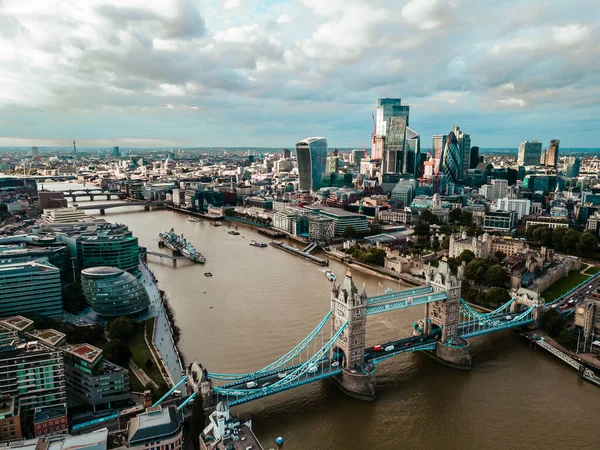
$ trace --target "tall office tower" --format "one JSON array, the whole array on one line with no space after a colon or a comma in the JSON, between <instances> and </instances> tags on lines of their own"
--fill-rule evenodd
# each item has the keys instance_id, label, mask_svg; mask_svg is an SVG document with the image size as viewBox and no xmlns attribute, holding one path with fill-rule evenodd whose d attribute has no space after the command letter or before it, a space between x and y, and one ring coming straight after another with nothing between
<instances>
[{"instance_id":1,"label":"tall office tower","mask_svg":"<svg viewBox=\"0 0 600 450\"><path fill-rule=\"evenodd\" d=\"M456 185L462 174L462 164L459 143L454 131L451 131L447 137L445 146L442 153L441 164L441 172L446 175L448 182Z\"/></svg>"},{"instance_id":2,"label":"tall office tower","mask_svg":"<svg viewBox=\"0 0 600 450\"><path fill-rule=\"evenodd\" d=\"M441 159L443 151L445 147L447 138L449 136L445 135L437 134L433 136L432 147L433 152L435 160L436 159Z\"/></svg>"},{"instance_id":3,"label":"tall office tower","mask_svg":"<svg viewBox=\"0 0 600 450\"><path fill-rule=\"evenodd\" d=\"M541 157L542 149L542 144L538 141L525 141L519 145L518 151L517 164L520 166L528 166L539 165Z\"/></svg>"},{"instance_id":4,"label":"tall office tower","mask_svg":"<svg viewBox=\"0 0 600 450\"><path fill-rule=\"evenodd\" d=\"M73 140L73 156L76 156L77 155L77 151L76 144L75 140Z\"/></svg>"},{"instance_id":5,"label":"tall office tower","mask_svg":"<svg viewBox=\"0 0 600 450\"><path fill-rule=\"evenodd\" d=\"M404 164L406 160L405 153L408 151L406 147L407 133L409 122L409 106L405 105L401 105L401 99L393 99L387 98L378 100L375 128L372 141L372 159L382 159L382 169L383 173L403 173L405 170ZM411 130L408 133L412 135L418 134Z\"/></svg>"},{"instance_id":6,"label":"tall office tower","mask_svg":"<svg viewBox=\"0 0 600 450\"><path fill-rule=\"evenodd\" d=\"M541 153L540 158L539 165L545 166L546 165L547 151L548 151L547 149L543 149Z\"/></svg>"},{"instance_id":7,"label":"tall office tower","mask_svg":"<svg viewBox=\"0 0 600 450\"><path fill-rule=\"evenodd\" d=\"M66 392L63 357L61 351L37 341L24 341L13 329L0 323L0 389L4 403L15 405L13 422L19 421L24 436L33 432L33 418L36 411L41 412L62 405L66 405ZM22 323L28 319L20 318Z\"/></svg>"},{"instance_id":8,"label":"tall office tower","mask_svg":"<svg viewBox=\"0 0 600 450\"><path fill-rule=\"evenodd\" d=\"M580 170L581 161L579 157L569 157L567 160L565 172L566 177L570 178L574 178L578 176L579 176Z\"/></svg>"},{"instance_id":9,"label":"tall office tower","mask_svg":"<svg viewBox=\"0 0 600 450\"><path fill-rule=\"evenodd\" d=\"M470 135L462 132L459 127L455 125L453 128L453 132L457 139L458 144L460 152L460 157L459 161L461 165L460 178L461 180L467 177L468 170L470 167L470 156L471 140Z\"/></svg>"},{"instance_id":10,"label":"tall office tower","mask_svg":"<svg viewBox=\"0 0 600 450\"><path fill-rule=\"evenodd\" d=\"M470 152L470 161L469 168L474 170L477 166L479 162L479 147L477 146L472 146Z\"/></svg>"},{"instance_id":11,"label":"tall office tower","mask_svg":"<svg viewBox=\"0 0 600 450\"><path fill-rule=\"evenodd\" d=\"M334 149L333 152L333 156L338 157L339 155L339 151L338 149Z\"/></svg>"},{"instance_id":12,"label":"tall office tower","mask_svg":"<svg viewBox=\"0 0 600 450\"><path fill-rule=\"evenodd\" d=\"M560 140L553 139L550 141L550 145L546 153L546 160L545 165L550 166L556 168L558 163L559 157L559 146Z\"/></svg>"},{"instance_id":13,"label":"tall office tower","mask_svg":"<svg viewBox=\"0 0 600 450\"><path fill-rule=\"evenodd\" d=\"M32 153L32 157L35 158L39 156L39 154L38 147L36 146L31 148Z\"/></svg>"},{"instance_id":14,"label":"tall office tower","mask_svg":"<svg viewBox=\"0 0 600 450\"><path fill-rule=\"evenodd\" d=\"M334 154L334 155L327 157L327 166L326 173L335 173L338 171L339 167L339 163L340 157Z\"/></svg>"},{"instance_id":15,"label":"tall office tower","mask_svg":"<svg viewBox=\"0 0 600 450\"><path fill-rule=\"evenodd\" d=\"M113 146L113 157L119 157L121 156L119 147L117 146Z\"/></svg>"},{"instance_id":16,"label":"tall office tower","mask_svg":"<svg viewBox=\"0 0 600 450\"><path fill-rule=\"evenodd\" d=\"M351 163L357 166L360 166L360 162L365 156L365 151L363 150L352 150L351 155Z\"/></svg>"},{"instance_id":17,"label":"tall office tower","mask_svg":"<svg viewBox=\"0 0 600 450\"><path fill-rule=\"evenodd\" d=\"M302 190L317 190L321 187L322 177L326 170L327 158L327 140L323 137L313 137L299 141L296 145L296 150L299 179L299 188Z\"/></svg>"},{"instance_id":18,"label":"tall office tower","mask_svg":"<svg viewBox=\"0 0 600 450\"><path fill-rule=\"evenodd\" d=\"M407 127L403 164L403 169L402 173L409 174L413 177L419 177L422 165L420 150L420 135L409 127Z\"/></svg>"},{"instance_id":19,"label":"tall office tower","mask_svg":"<svg viewBox=\"0 0 600 450\"><path fill-rule=\"evenodd\" d=\"M283 154L283 158L286 159L290 159L291 155L291 153L289 149L284 149Z\"/></svg>"}]
</instances>

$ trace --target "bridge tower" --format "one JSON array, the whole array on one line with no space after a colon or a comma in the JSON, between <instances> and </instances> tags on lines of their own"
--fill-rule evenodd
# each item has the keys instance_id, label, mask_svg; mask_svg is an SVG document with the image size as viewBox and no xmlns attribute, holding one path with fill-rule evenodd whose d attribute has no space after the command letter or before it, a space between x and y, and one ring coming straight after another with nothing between
<instances>
[{"instance_id":1,"label":"bridge tower","mask_svg":"<svg viewBox=\"0 0 600 450\"><path fill-rule=\"evenodd\" d=\"M458 268L458 273L454 275L446 261L442 260L437 268L429 267L425 274L427 283L436 292L446 292L447 299L426 304L425 313L424 333L429 334L435 331L435 328L440 328L441 338L436 347L434 357L444 364L455 368L468 369L471 365L471 357L468 351L468 342L460 337L458 332L461 291L462 268Z\"/></svg>"},{"instance_id":2,"label":"bridge tower","mask_svg":"<svg viewBox=\"0 0 600 450\"><path fill-rule=\"evenodd\" d=\"M350 270L348 270L342 284L338 286L334 285L331 293L332 333L336 333L345 321L349 322L333 347L332 352L332 357L337 358L343 368L342 373L334 378L340 389L348 395L363 400L375 400L375 378L370 375L371 366L365 366L364 354L365 350L367 294L365 288L360 294L353 282Z\"/></svg>"}]
</instances>

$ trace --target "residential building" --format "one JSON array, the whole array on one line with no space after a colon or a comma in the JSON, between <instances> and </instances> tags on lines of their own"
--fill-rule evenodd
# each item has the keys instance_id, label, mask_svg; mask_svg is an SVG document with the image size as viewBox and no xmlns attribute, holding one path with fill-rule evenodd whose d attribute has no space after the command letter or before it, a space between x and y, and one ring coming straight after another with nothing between
<instances>
[{"instance_id":1,"label":"residential building","mask_svg":"<svg viewBox=\"0 0 600 450\"><path fill-rule=\"evenodd\" d=\"M327 157L327 164L326 173L336 173L339 169L340 161L340 157L338 156L333 156L333 155Z\"/></svg>"},{"instance_id":2,"label":"residential building","mask_svg":"<svg viewBox=\"0 0 600 450\"><path fill-rule=\"evenodd\" d=\"M59 269L43 259L30 261L13 263L0 265L0 317L19 315L30 317L57 316L62 315L62 287Z\"/></svg>"},{"instance_id":3,"label":"residential building","mask_svg":"<svg viewBox=\"0 0 600 450\"><path fill-rule=\"evenodd\" d=\"M488 212L485 214L483 226L484 230L489 231L499 231L507 233L511 231L515 227L516 221L516 213L513 211L508 211L506 212Z\"/></svg>"},{"instance_id":4,"label":"residential building","mask_svg":"<svg viewBox=\"0 0 600 450\"><path fill-rule=\"evenodd\" d=\"M586 225L586 231L588 230L592 230L598 236L600 217L600 213L597 212L592 215L588 217Z\"/></svg>"},{"instance_id":5,"label":"residential building","mask_svg":"<svg viewBox=\"0 0 600 450\"><path fill-rule=\"evenodd\" d=\"M46 437L60 435L64 435L68 433L69 429L66 403L52 408L37 408L34 414L33 428L35 437Z\"/></svg>"},{"instance_id":6,"label":"residential building","mask_svg":"<svg viewBox=\"0 0 600 450\"><path fill-rule=\"evenodd\" d=\"M90 216L86 215L84 211L74 207L65 207L67 208L45 209L42 215L42 220L48 223L65 224L81 222L87 222L93 220Z\"/></svg>"},{"instance_id":7,"label":"residential building","mask_svg":"<svg viewBox=\"0 0 600 450\"><path fill-rule=\"evenodd\" d=\"M550 141L550 145L546 152L546 158L545 165L551 167L556 168L558 163L559 157L559 146L560 140L553 139Z\"/></svg>"},{"instance_id":8,"label":"residential building","mask_svg":"<svg viewBox=\"0 0 600 450\"><path fill-rule=\"evenodd\" d=\"M492 190L492 200L496 200L501 198L505 198L507 195L508 185L508 181L504 179L495 179L491 180Z\"/></svg>"},{"instance_id":9,"label":"residential building","mask_svg":"<svg viewBox=\"0 0 600 450\"><path fill-rule=\"evenodd\" d=\"M5 396L0 393L0 442L21 439L23 436L20 418L19 403L16 397Z\"/></svg>"},{"instance_id":10,"label":"residential building","mask_svg":"<svg viewBox=\"0 0 600 450\"><path fill-rule=\"evenodd\" d=\"M498 198L496 205L496 210L501 211L515 211L517 215L517 220L521 220L522 217L530 214L531 206L531 201L528 199L511 199L506 197L504 198Z\"/></svg>"},{"instance_id":11,"label":"residential building","mask_svg":"<svg viewBox=\"0 0 600 450\"><path fill-rule=\"evenodd\" d=\"M600 334L600 294L598 291L594 291L585 299L583 303L577 305L575 309L575 317L574 322L576 327L582 330L581 342L590 346L593 340L597 339Z\"/></svg>"},{"instance_id":12,"label":"residential building","mask_svg":"<svg viewBox=\"0 0 600 450\"><path fill-rule=\"evenodd\" d=\"M331 243L335 235L335 221L333 218L319 217L309 217L309 239L314 242L325 244Z\"/></svg>"},{"instance_id":13,"label":"residential building","mask_svg":"<svg viewBox=\"0 0 600 450\"><path fill-rule=\"evenodd\" d=\"M379 222L383 224L400 224L398 223L407 224L411 224L413 215L413 214L409 207L408 209L398 210L384 210L379 212L377 217Z\"/></svg>"},{"instance_id":14,"label":"residential building","mask_svg":"<svg viewBox=\"0 0 600 450\"><path fill-rule=\"evenodd\" d=\"M326 172L327 156L327 140L323 137L313 137L299 141L296 145L296 149L299 179L299 189L304 190L310 190L317 191L321 186L322 175Z\"/></svg>"},{"instance_id":15,"label":"residential building","mask_svg":"<svg viewBox=\"0 0 600 450\"><path fill-rule=\"evenodd\" d=\"M19 421L23 436L33 432L34 414L66 404L66 394L63 359L61 352L38 341L26 341L14 327L7 326L4 320L0 325L0 394L3 402L11 403L12 413L5 407L0 417L4 417L2 427L6 422L10 426L10 420L13 421L13 433L17 432L17 421ZM19 323L32 323L23 318L14 318L19 319Z\"/></svg>"},{"instance_id":16,"label":"residential building","mask_svg":"<svg viewBox=\"0 0 600 450\"><path fill-rule=\"evenodd\" d=\"M351 163L357 166L360 166L360 163L363 158L365 158L365 155L366 151L364 150L352 150L351 155Z\"/></svg>"},{"instance_id":17,"label":"residential building","mask_svg":"<svg viewBox=\"0 0 600 450\"><path fill-rule=\"evenodd\" d=\"M63 346L64 362L67 391L70 396L76 397L85 404L91 405L94 410L115 408L114 403L127 401L129 397L129 373L126 369L104 360L102 350L89 344L79 344Z\"/></svg>"},{"instance_id":18,"label":"residential building","mask_svg":"<svg viewBox=\"0 0 600 450\"><path fill-rule=\"evenodd\" d=\"M182 450L184 441L183 432L183 413L172 406L164 408L160 405L155 407L147 408L145 412L134 417L130 421L128 427L128 434L126 448L144 450Z\"/></svg>"},{"instance_id":19,"label":"residential building","mask_svg":"<svg viewBox=\"0 0 600 450\"><path fill-rule=\"evenodd\" d=\"M542 147L541 142L537 141L525 141L519 145L518 151L517 162L518 166L526 166L539 165L541 157Z\"/></svg>"}]
</instances>

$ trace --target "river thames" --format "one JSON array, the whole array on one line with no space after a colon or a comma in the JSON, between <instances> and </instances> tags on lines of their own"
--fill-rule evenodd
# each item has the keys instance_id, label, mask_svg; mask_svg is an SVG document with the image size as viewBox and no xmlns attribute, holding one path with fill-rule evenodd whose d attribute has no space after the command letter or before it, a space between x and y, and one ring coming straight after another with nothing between
<instances>
[{"instance_id":1,"label":"river thames","mask_svg":"<svg viewBox=\"0 0 600 450\"><path fill-rule=\"evenodd\" d=\"M401 355L378 365L376 374L378 390L376 402L363 402L346 397L331 382L321 381L234 408L233 413L243 418L251 414L255 432L266 448L275 447L276 436L285 437L285 448L295 450L376 449L600 449L600 434L597 429L600 407L600 389L579 379L575 371L541 350L534 351L511 330L471 339L473 369L467 372L449 369L418 353ZM239 227L240 236L228 235L227 223L218 228L205 221L195 223L187 221L184 215L166 211L139 212L107 210L105 220L127 224L144 247L158 252L158 233L172 228L184 235L207 259L205 266L182 260L173 268L171 261L150 256L148 263L169 299L182 333L180 348L188 363L196 359L214 373L248 373L263 367L288 351L312 330L330 308L331 284L318 266L275 248L258 248L247 245L250 239L266 241L265 237L245 227ZM422 306L370 317L367 329L367 346L409 336L413 321L424 314ZM352 279L360 290L365 283L368 295L375 295L384 288L398 289L397 283L354 270ZM330 267L341 280L346 267L332 260ZM204 277L204 272L212 272L213 278Z\"/></svg>"}]
</instances>

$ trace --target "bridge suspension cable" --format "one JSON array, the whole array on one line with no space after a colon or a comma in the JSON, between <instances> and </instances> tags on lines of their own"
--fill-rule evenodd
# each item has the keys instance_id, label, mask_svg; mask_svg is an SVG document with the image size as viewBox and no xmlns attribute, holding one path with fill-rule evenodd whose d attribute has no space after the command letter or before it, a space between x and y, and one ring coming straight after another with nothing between
<instances>
[{"instance_id":1,"label":"bridge suspension cable","mask_svg":"<svg viewBox=\"0 0 600 450\"><path fill-rule=\"evenodd\" d=\"M320 374L316 373L312 376L303 382L300 382L300 378L308 373L309 368L315 365L325 357L343 332L348 323L346 320L324 346L323 346L310 358L288 374L283 378L266 387L250 389L238 388L231 388L215 387L214 392L223 396L233 396L237 397L250 396L250 399L262 397L268 395L285 390L298 384L298 385L328 377L340 372L340 368L332 369L330 365L326 371L322 364ZM237 400L236 404L241 403Z\"/></svg>"},{"instance_id":2,"label":"bridge suspension cable","mask_svg":"<svg viewBox=\"0 0 600 450\"><path fill-rule=\"evenodd\" d=\"M277 360L251 374L233 374L211 373L208 374L210 378L221 380L238 380L250 377L254 375L260 375L277 369L285 365L291 361L303 351L314 339L324 327L327 322L332 315L332 311L329 311L319 324L299 343L291 350Z\"/></svg>"},{"instance_id":3,"label":"bridge suspension cable","mask_svg":"<svg viewBox=\"0 0 600 450\"><path fill-rule=\"evenodd\" d=\"M495 310L487 313L481 313L476 310L468 304L465 300L461 298L461 306L475 314L479 317L493 317L498 314L506 310L515 301L514 297L507 302Z\"/></svg>"}]
</instances>

